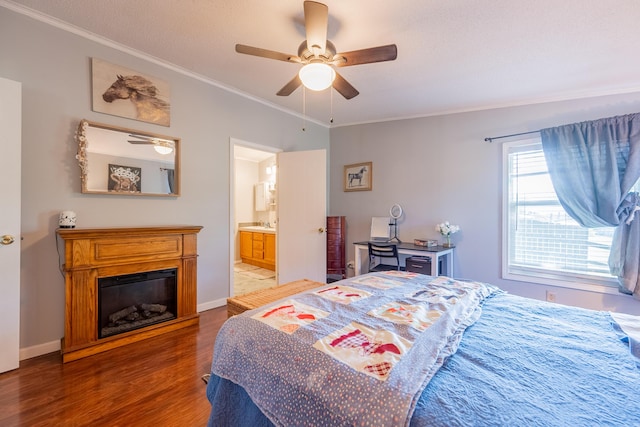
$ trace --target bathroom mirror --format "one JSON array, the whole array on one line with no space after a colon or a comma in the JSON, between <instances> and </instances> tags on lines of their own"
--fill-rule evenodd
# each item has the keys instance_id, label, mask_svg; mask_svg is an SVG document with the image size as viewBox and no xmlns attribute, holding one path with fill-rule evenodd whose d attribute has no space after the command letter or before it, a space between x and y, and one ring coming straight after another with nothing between
<instances>
[{"instance_id":1,"label":"bathroom mirror","mask_svg":"<svg viewBox=\"0 0 640 427\"><path fill-rule=\"evenodd\" d=\"M82 120L79 125L75 137L78 144L77 158L81 171L82 193L123 195L180 196L179 174L180 139L173 137L145 132Z\"/></svg>"}]
</instances>

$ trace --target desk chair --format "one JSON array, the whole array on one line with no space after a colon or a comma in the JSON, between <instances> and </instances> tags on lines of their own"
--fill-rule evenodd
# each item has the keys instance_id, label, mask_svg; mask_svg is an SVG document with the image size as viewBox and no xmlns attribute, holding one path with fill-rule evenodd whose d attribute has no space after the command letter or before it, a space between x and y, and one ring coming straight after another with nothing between
<instances>
[{"instance_id":1,"label":"desk chair","mask_svg":"<svg viewBox=\"0 0 640 427\"><path fill-rule=\"evenodd\" d=\"M395 244L382 244L368 242L369 260L369 272L380 271L401 270L400 262L397 247ZM390 260L395 259L395 264L384 263L385 259ZM376 257L380 259L380 264L374 265Z\"/></svg>"}]
</instances>

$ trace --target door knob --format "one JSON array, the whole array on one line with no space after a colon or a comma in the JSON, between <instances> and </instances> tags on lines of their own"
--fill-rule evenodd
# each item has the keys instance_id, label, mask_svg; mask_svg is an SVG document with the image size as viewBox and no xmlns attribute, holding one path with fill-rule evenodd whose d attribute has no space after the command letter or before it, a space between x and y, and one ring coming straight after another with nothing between
<instances>
[{"instance_id":1,"label":"door knob","mask_svg":"<svg viewBox=\"0 0 640 427\"><path fill-rule=\"evenodd\" d=\"M4 235L1 237L0 244L4 245L8 245L13 243L15 240L13 236L9 235Z\"/></svg>"},{"instance_id":2,"label":"door knob","mask_svg":"<svg viewBox=\"0 0 640 427\"><path fill-rule=\"evenodd\" d=\"M324 233L325 229L322 227L321 226L318 230L319 233Z\"/></svg>"}]
</instances>

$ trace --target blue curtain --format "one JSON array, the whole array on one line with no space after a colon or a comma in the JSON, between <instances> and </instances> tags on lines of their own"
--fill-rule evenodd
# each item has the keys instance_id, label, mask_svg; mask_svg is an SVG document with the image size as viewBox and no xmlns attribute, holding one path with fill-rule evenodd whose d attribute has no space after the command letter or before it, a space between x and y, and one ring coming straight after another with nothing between
<instances>
[{"instance_id":1,"label":"blue curtain","mask_svg":"<svg viewBox=\"0 0 640 427\"><path fill-rule=\"evenodd\" d=\"M567 125L541 130L542 144L551 179L561 204L569 215L584 227L616 226L609 260L610 273L619 279L621 292L629 293L640 299L640 218L634 221L640 200L638 193L630 193L631 188L640 177L640 113Z\"/></svg>"},{"instance_id":2,"label":"blue curtain","mask_svg":"<svg viewBox=\"0 0 640 427\"><path fill-rule=\"evenodd\" d=\"M167 173L168 186L169 186L170 193L175 193L175 170L173 169L166 169Z\"/></svg>"}]
</instances>

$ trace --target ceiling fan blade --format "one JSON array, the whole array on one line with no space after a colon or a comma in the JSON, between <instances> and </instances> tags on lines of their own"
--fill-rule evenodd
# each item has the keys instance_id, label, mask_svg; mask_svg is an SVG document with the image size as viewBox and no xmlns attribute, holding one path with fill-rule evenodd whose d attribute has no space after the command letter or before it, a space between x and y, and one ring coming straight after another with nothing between
<instances>
[{"instance_id":1,"label":"ceiling fan blade","mask_svg":"<svg viewBox=\"0 0 640 427\"><path fill-rule=\"evenodd\" d=\"M371 63L395 60L397 57L397 46L393 44L388 45L364 49L336 54L334 57L334 65L340 67ZM342 61L341 58L343 58L347 61Z\"/></svg>"},{"instance_id":2,"label":"ceiling fan blade","mask_svg":"<svg viewBox=\"0 0 640 427\"><path fill-rule=\"evenodd\" d=\"M298 74L296 74L294 78L287 83L277 94L279 96L287 96L294 92L300 85L301 87L302 82L300 79Z\"/></svg>"},{"instance_id":3,"label":"ceiling fan blade","mask_svg":"<svg viewBox=\"0 0 640 427\"><path fill-rule=\"evenodd\" d=\"M143 143L152 144L163 144L161 143L170 144L174 144L175 142L174 140L164 139L162 138L136 134L129 134L129 137L136 138L139 140L128 140L129 143L138 144L145 144Z\"/></svg>"},{"instance_id":4,"label":"ceiling fan blade","mask_svg":"<svg viewBox=\"0 0 640 427\"><path fill-rule=\"evenodd\" d=\"M336 76L333 82L333 86L342 96L348 100L353 98L359 94L359 92L346 80L338 73L336 71Z\"/></svg>"},{"instance_id":5,"label":"ceiling fan blade","mask_svg":"<svg viewBox=\"0 0 640 427\"><path fill-rule=\"evenodd\" d=\"M129 134L129 137L136 138L138 139L150 141L155 139L149 136L136 134Z\"/></svg>"},{"instance_id":6,"label":"ceiling fan blade","mask_svg":"<svg viewBox=\"0 0 640 427\"><path fill-rule=\"evenodd\" d=\"M304 1L304 12L307 44L307 48L316 55L324 53L326 49L326 45L328 24L328 7L324 4L313 1Z\"/></svg>"},{"instance_id":7,"label":"ceiling fan blade","mask_svg":"<svg viewBox=\"0 0 640 427\"><path fill-rule=\"evenodd\" d=\"M244 54L250 55L283 61L287 62L291 62L300 63L300 58L294 55L291 55L275 51L254 47L240 44L236 44L235 48L236 52Z\"/></svg>"}]
</instances>

